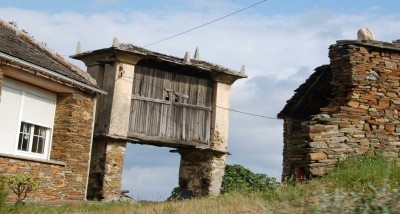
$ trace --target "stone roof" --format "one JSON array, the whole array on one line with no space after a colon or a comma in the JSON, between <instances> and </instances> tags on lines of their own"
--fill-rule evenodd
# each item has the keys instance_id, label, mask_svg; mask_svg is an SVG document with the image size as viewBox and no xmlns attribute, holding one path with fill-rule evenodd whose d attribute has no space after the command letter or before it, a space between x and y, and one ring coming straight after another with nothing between
<instances>
[{"instance_id":1,"label":"stone roof","mask_svg":"<svg viewBox=\"0 0 400 214\"><path fill-rule=\"evenodd\" d=\"M375 40L338 40L336 44L333 45L355 45L373 48L376 48L389 50L396 51L400 51L400 40L396 40L391 43L390 42L386 42Z\"/></svg>"},{"instance_id":2,"label":"stone roof","mask_svg":"<svg viewBox=\"0 0 400 214\"><path fill-rule=\"evenodd\" d=\"M332 87L330 83L332 79L332 73L329 65L323 65L316 68L314 73L301 85L295 90L295 94L288 100L286 105L280 113L278 113L277 117L282 119L286 117L299 118L305 118L309 116L314 113L318 112L320 107L322 107L327 100L331 97L331 91Z\"/></svg>"},{"instance_id":3,"label":"stone roof","mask_svg":"<svg viewBox=\"0 0 400 214\"><path fill-rule=\"evenodd\" d=\"M57 73L61 75L83 83L83 84L97 88L95 80L91 78L89 74L82 70L78 67L67 61L61 56L46 47L45 43L40 43L36 41L24 31L19 29L13 25L6 22L0 19L0 52L19 59L47 69Z\"/></svg>"},{"instance_id":4,"label":"stone roof","mask_svg":"<svg viewBox=\"0 0 400 214\"><path fill-rule=\"evenodd\" d=\"M77 59L94 54L111 51L120 51L127 52L143 56L145 58L155 59L161 61L178 65L188 66L200 71L222 73L230 75L236 77L237 79L241 78L245 78L248 76L242 72L236 71L222 66L217 64L200 60L192 59L188 62L183 58L181 58L152 51L147 49L130 44L121 43L117 47L113 47L91 51L86 52L78 54L71 56L72 58Z\"/></svg>"}]
</instances>

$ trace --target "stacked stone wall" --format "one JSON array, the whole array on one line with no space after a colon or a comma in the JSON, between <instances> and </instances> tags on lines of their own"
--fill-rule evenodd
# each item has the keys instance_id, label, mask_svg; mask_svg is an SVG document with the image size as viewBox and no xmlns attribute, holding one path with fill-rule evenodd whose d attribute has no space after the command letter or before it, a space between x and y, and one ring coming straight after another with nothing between
<instances>
[{"instance_id":1,"label":"stacked stone wall","mask_svg":"<svg viewBox=\"0 0 400 214\"><path fill-rule=\"evenodd\" d=\"M307 147L293 155L289 152L284 153L285 159L291 159L290 164L299 166L308 161L305 172L312 176L320 176L335 166L337 162L351 155L359 155L367 153L383 155L392 158L398 158L400 146L400 121L399 117L400 105L400 51L390 50L381 48L358 45L338 44L330 47L331 68L333 76L331 84L333 88L333 96L328 105L320 109L320 114L312 115L310 120L303 122L298 132L301 135L308 134ZM303 160L292 159L306 150L308 155L303 156ZM285 124L287 126L293 123L293 119L286 119Z\"/></svg>"},{"instance_id":2,"label":"stacked stone wall","mask_svg":"<svg viewBox=\"0 0 400 214\"><path fill-rule=\"evenodd\" d=\"M64 180L65 177L64 172L65 166L62 164L46 163L39 161L26 160L7 156L0 156L0 174L7 177L12 176L16 174L25 174L30 176L39 183L39 189L34 191L28 195L26 201L58 201L63 200L63 196ZM16 195L10 191L8 201L16 201Z\"/></svg>"},{"instance_id":3,"label":"stacked stone wall","mask_svg":"<svg viewBox=\"0 0 400 214\"><path fill-rule=\"evenodd\" d=\"M193 196L197 197L202 196L215 196L219 195L223 177L224 173L225 166L226 154L215 154L214 152L210 151L195 149L180 149L179 152L181 156L180 168L179 173L179 185L182 190L187 189L192 191Z\"/></svg>"},{"instance_id":4,"label":"stacked stone wall","mask_svg":"<svg viewBox=\"0 0 400 214\"><path fill-rule=\"evenodd\" d=\"M309 139L308 135L307 130L304 130L305 126L303 124L307 121L300 119L293 119L291 120L286 120L284 124L284 137L283 160L283 172L282 176L283 180L291 179L291 178L295 177L294 170L297 168L308 168L309 162L306 158L306 156L310 150L308 147L308 143Z\"/></svg>"},{"instance_id":5,"label":"stacked stone wall","mask_svg":"<svg viewBox=\"0 0 400 214\"><path fill-rule=\"evenodd\" d=\"M89 164L92 138L93 122L93 113L95 100L93 95L85 94L79 91L76 91L72 94L58 95L57 99L57 103L51 155L51 160L56 160L66 162L65 173L65 186L63 190L65 200L86 200L86 195L87 181Z\"/></svg>"},{"instance_id":6,"label":"stacked stone wall","mask_svg":"<svg viewBox=\"0 0 400 214\"><path fill-rule=\"evenodd\" d=\"M104 199L107 201L117 200L121 196L122 176L122 172L124 163L126 146L126 142L108 139L96 139L93 144L90 168L90 172L88 188L88 199Z\"/></svg>"}]
</instances>

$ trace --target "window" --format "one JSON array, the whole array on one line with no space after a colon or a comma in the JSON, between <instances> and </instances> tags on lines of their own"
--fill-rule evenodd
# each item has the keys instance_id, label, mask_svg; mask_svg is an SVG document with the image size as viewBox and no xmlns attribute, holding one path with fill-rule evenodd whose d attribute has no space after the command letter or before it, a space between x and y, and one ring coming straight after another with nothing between
<instances>
[{"instance_id":1,"label":"window","mask_svg":"<svg viewBox=\"0 0 400 214\"><path fill-rule=\"evenodd\" d=\"M18 144L18 150L28 152L40 154L44 154L45 144L46 146L46 140L48 135L49 129L44 127L24 122L22 122L21 125Z\"/></svg>"},{"instance_id":2,"label":"window","mask_svg":"<svg viewBox=\"0 0 400 214\"><path fill-rule=\"evenodd\" d=\"M23 156L41 159L48 159L50 154L51 142L54 123L57 95L49 91L45 90L8 78L4 78L2 89L2 98L0 104L0 153L11 155Z\"/></svg>"}]
</instances>

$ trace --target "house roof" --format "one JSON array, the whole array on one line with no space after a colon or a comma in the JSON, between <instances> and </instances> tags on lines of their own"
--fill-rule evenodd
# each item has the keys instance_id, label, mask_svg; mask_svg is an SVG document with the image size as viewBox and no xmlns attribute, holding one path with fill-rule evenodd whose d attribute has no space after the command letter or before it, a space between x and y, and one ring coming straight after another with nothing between
<instances>
[{"instance_id":1,"label":"house roof","mask_svg":"<svg viewBox=\"0 0 400 214\"><path fill-rule=\"evenodd\" d=\"M297 118L306 118L311 115L318 112L320 108L327 104L328 99L331 97L331 91L332 87L330 83L332 79L332 73L329 65L323 65L316 68L314 73L301 85L295 90L295 93L292 98L287 101L287 103L283 109L277 116L282 119L286 117Z\"/></svg>"},{"instance_id":2,"label":"house roof","mask_svg":"<svg viewBox=\"0 0 400 214\"><path fill-rule=\"evenodd\" d=\"M98 89L95 80L91 78L89 74L82 70L78 67L67 61L64 58L53 51L47 48L45 44L36 41L23 30L19 29L13 25L6 22L0 19L0 52L2 57L6 56L9 58L18 59L33 65L31 67L40 67L51 71L62 77L66 77L63 79L69 79L84 85L94 89Z\"/></svg>"},{"instance_id":3,"label":"house roof","mask_svg":"<svg viewBox=\"0 0 400 214\"><path fill-rule=\"evenodd\" d=\"M235 77L236 79L245 78L248 76L241 72L227 68L223 66L209 62L200 60L190 59L190 62L185 62L185 59L152 51L147 49L130 44L122 43L115 47L106 48L82 53L70 56L75 59L80 59L84 57L101 53L113 51L120 51L134 54L139 55L143 57L157 60L177 65L181 65L190 67L201 72L208 72L212 73L214 72L219 73L223 73Z\"/></svg>"}]
</instances>

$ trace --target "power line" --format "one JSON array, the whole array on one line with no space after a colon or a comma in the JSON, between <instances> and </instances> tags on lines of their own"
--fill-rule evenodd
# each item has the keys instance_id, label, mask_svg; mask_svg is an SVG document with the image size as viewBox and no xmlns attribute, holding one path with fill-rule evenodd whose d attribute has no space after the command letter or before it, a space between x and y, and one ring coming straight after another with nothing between
<instances>
[{"instance_id":1,"label":"power line","mask_svg":"<svg viewBox=\"0 0 400 214\"><path fill-rule=\"evenodd\" d=\"M218 108L230 111L237 113L248 115L256 117L259 117L269 119L280 120L279 118L268 116L257 114L246 112L229 108L218 106L215 107ZM144 80L133 77L130 77L122 76L115 81L117 81L122 78L128 78L133 79L139 81L140 81L143 83L159 89L164 90L164 88L159 87L151 83L147 82L144 81ZM206 103L201 101L189 98L185 98L188 100L197 101L195 102L206 104Z\"/></svg>"},{"instance_id":2,"label":"power line","mask_svg":"<svg viewBox=\"0 0 400 214\"><path fill-rule=\"evenodd\" d=\"M200 28L208 25L221 20L248 9L254 7L267 1L268 0L264 0L259 2L258 2L247 7L236 11L231 13L224 16L208 22L204 24L198 26L184 31L180 33L176 34L160 40L149 44L144 46L145 47L151 46L152 45L157 44L162 42L176 37L187 33Z\"/></svg>"}]
</instances>

